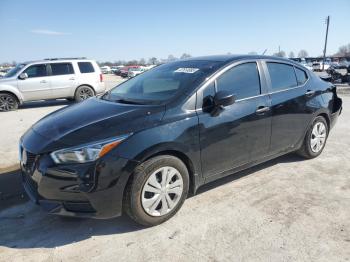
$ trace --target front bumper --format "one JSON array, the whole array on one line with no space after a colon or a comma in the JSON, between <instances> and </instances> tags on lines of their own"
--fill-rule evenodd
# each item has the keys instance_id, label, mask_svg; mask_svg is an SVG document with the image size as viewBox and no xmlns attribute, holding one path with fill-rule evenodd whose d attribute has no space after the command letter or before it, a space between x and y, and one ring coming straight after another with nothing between
<instances>
[{"instance_id":1,"label":"front bumper","mask_svg":"<svg viewBox=\"0 0 350 262\"><path fill-rule=\"evenodd\" d=\"M122 211L124 189L130 175L138 163L138 162L114 156L108 156L96 162L83 164L65 165L55 165L48 155L35 155L28 152L24 151L28 156L21 160L22 179L24 188L31 200L42 207L46 211L52 214L80 217L103 218L111 218L121 215Z\"/></svg>"}]
</instances>

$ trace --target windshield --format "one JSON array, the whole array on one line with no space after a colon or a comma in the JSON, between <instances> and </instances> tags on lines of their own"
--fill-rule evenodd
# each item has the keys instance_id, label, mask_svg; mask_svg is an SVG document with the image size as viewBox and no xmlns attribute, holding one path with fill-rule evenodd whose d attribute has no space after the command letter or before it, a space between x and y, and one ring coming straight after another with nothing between
<instances>
[{"instance_id":1,"label":"windshield","mask_svg":"<svg viewBox=\"0 0 350 262\"><path fill-rule=\"evenodd\" d=\"M180 92L182 92L190 88L192 89L196 87L205 80L205 78L209 76L222 66L223 62L214 61L192 60L187 61L178 61L158 66L125 82L114 88L103 97L103 99L126 103L128 102L132 103L157 104L170 99Z\"/></svg>"},{"instance_id":2,"label":"windshield","mask_svg":"<svg viewBox=\"0 0 350 262\"><path fill-rule=\"evenodd\" d=\"M12 77L16 75L26 64L18 64L18 65L10 70L4 77Z\"/></svg>"}]
</instances>

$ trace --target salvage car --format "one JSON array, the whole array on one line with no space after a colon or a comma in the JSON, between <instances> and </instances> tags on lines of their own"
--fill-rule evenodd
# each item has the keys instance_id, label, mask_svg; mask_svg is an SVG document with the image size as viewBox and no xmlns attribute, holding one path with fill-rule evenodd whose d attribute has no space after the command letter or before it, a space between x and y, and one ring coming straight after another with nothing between
<instances>
[{"instance_id":1,"label":"salvage car","mask_svg":"<svg viewBox=\"0 0 350 262\"><path fill-rule=\"evenodd\" d=\"M126 66L120 69L119 73L119 77L120 76L124 78L127 78L129 74L129 70L132 69L136 69L140 67L138 66L135 65L131 66Z\"/></svg>"},{"instance_id":2,"label":"salvage car","mask_svg":"<svg viewBox=\"0 0 350 262\"><path fill-rule=\"evenodd\" d=\"M0 111L8 111L15 110L22 104L29 101L55 99L63 98L71 100L81 101L91 97L105 92L105 86L101 72L99 67L95 61L82 58L53 58L44 60L21 63L9 71L4 77L0 79Z\"/></svg>"},{"instance_id":3,"label":"salvage car","mask_svg":"<svg viewBox=\"0 0 350 262\"><path fill-rule=\"evenodd\" d=\"M228 55L191 58L161 65L126 81L98 98L93 98L61 109L45 117L31 127L20 139L20 163L24 188L31 199L49 213L73 217L111 218L125 213L141 225L152 226L160 224L176 214L189 194L195 194L198 188L207 183L285 154L295 152L308 159L318 157L325 147L329 133L337 120L342 108L342 101L337 95L336 87L330 83L323 81L316 75L299 64L286 59L266 56Z\"/></svg>"},{"instance_id":4,"label":"salvage car","mask_svg":"<svg viewBox=\"0 0 350 262\"><path fill-rule=\"evenodd\" d=\"M130 68L128 71L128 77L131 78L136 76L146 71L143 67L140 67L136 68Z\"/></svg>"},{"instance_id":5,"label":"salvage car","mask_svg":"<svg viewBox=\"0 0 350 262\"><path fill-rule=\"evenodd\" d=\"M321 78L323 79L323 80L332 82L333 83L350 83L350 65L331 65L326 71L328 75Z\"/></svg>"}]
</instances>

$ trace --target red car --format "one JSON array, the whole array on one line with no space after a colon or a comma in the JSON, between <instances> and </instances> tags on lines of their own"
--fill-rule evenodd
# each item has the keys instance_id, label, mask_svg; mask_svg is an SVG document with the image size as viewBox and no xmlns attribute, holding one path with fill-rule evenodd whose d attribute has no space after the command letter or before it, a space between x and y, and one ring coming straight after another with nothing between
<instances>
[{"instance_id":1,"label":"red car","mask_svg":"<svg viewBox=\"0 0 350 262\"><path fill-rule=\"evenodd\" d=\"M128 72L130 68L138 68L141 66L133 65L131 66L126 66L121 69L119 73L120 76L124 78L128 77Z\"/></svg>"}]
</instances>

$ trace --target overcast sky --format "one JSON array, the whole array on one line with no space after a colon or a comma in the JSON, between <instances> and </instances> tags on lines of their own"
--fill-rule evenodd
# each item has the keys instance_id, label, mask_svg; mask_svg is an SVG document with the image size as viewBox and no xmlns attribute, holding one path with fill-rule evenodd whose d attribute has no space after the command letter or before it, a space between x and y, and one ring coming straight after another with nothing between
<instances>
[{"instance_id":1,"label":"overcast sky","mask_svg":"<svg viewBox=\"0 0 350 262\"><path fill-rule=\"evenodd\" d=\"M278 51L278 46L287 53L292 51L297 55L300 49L306 49L311 56L322 55L325 33L324 21L327 14L331 16L328 53L335 53L339 46L350 43L350 0L310 0L260 1L256 0L232 1L177 0L173 1L156 0L110 1L84 1L0 0L0 62L32 60L53 57L69 57L84 56L101 61L125 60L155 57L164 58L171 54L177 57L186 52L193 56L230 53L237 54L254 51L261 54L267 48L267 55Z\"/></svg>"}]
</instances>

